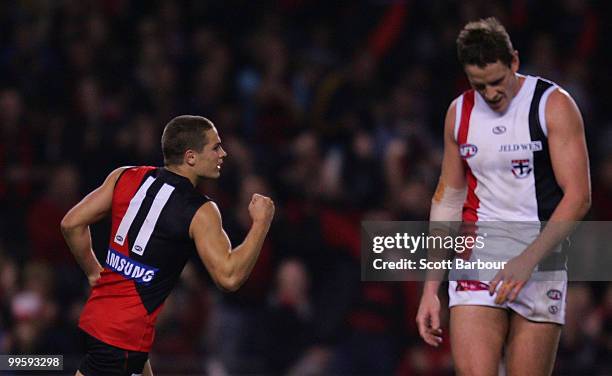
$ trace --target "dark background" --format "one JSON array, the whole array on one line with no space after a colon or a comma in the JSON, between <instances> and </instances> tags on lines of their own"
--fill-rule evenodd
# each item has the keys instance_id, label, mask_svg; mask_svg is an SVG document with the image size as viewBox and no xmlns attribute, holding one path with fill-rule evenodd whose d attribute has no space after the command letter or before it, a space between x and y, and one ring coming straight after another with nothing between
<instances>
[{"instance_id":1,"label":"dark background","mask_svg":"<svg viewBox=\"0 0 612 376\"><path fill-rule=\"evenodd\" d=\"M443 119L449 103L468 87L455 55L455 37L465 22L494 14L506 25L522 60L520 72L550 78L570 92L582 110L589 145L594 203L588 220L612 219L612 124L610 115L611 57L610 15L605 2L571 0L549 1L389 1L339 2L296 0L264 1L20 1L0 3L0 354L65 354L66 369L72 372L81 357L76 322L88 293L87 284L61 237L58 224L65 212L119 165L162 165L159 141L163 126L174 116L187 113L206 116L216 124L228 154L220 180L207 182L201 189L220 205L229 236L237 246L251 223L246 208L253 191L271 195L278 206L274 224L252 276L239 292L226 296L215 289L198 261L189 264L161 314L151 360L156 374L418 374L435 375L452 373L448 338L440 349L429 348L419 339L414 322L420 291L418 283L361 283L359 272L359 228L361 220L425 220L441 164ZM558 374L612 374L612 285L608 283L574 283L569 287L567 318L556 364ZM101 256L106 250L108 222L93 227L95 248Z\"/></svg>"}]
</instances>

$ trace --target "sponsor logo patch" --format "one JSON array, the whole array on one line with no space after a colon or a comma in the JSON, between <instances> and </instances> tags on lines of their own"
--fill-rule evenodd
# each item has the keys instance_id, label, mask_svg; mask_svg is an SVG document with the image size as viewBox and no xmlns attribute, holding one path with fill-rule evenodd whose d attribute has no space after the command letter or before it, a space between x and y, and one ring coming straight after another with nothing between
<instances>
[{"instance_id":1,"label":"sponsor logo patch","mask_svg":"<svg viewBox=\"0 0 612 376\"><path fill-rule=\"evenodd\" d=\"M512 172L515 177L521 179L528 177L532 170L531 164L529 159L517 159L511 161L512 167Z\"/></svg>"},{"instance_id":2,"label":"sponsor logo patch","mask_svg":"<svg viewBox=\"0 0 612 376\"><path fill-rule=\"evenodd\" d=\"M456 291L488 291L489 289L489 285L485 283L479 281L469 280L463 280L461 281L457 281Z\"/></svg>"},{"instance_id":3,"label":"sponsor logo patch","mask_svg":"<svg viewBox=\"0 0 612 376\"><path fill-rule=\"evenodd\" d=\"M492 130L493 134L499 135L505 133L507 129L506 128L505 126L501 125L499 126L495 126Z\"/></svg>"},{"instance_id":4,"label":"sponsor logo patch","mask_svg":"<svg viewBox=\"0 0 612 376\"><path fill-rule=\"evenodd\" d=\"M505 144L500 145L498 152L513 152L524 151L537 152L543 150L542 141L533 141L529 143Z\"/></svg>"},{"instance_id":5,"label":"sponsor logo patch","mask_svg":"<svg viewBox=\"0 0 612 376\"><path fill-rule=\"evenodd\" d=\"M468 159L472 157L477 154L478 150L478 146L471 144L461 144L459 148L461 158L466 159Z\"/></svg>"},{"instance_id":6,"label":"sponsor logo patch","mask_svg":"<svg viewBox=\"0 0 612 376\"><path fill-rule=\"evenodd\" d=\"M553 300L560 300L562 297L562 292L556 289L550 289L546 294L548 297L549 298Z\"/></svg>"},{"instance_id":7,"label":"sponsor logo patch","mask_svg":"<svg viewBox=\"0 0 612 376\"><path fill-rule=\"evenodd\" d=\"M548 307L548 311L552 314L553 314L553 315L558 313L559 309L559 307L554 305L552 305Z\"/></svg>"},{"instance_id":8,"label":"sponsor logo patch","mask_svg":"<svg viewBox=\"0 0 612 376\"><path fill-rule=\"evenodd\" d=\"M159 269L135 261L114 250L109 248L106 259L105 265L110 269L125 278L133 280L138 283L143 284L147 284L151 282Z\"/></svg>"}]
</instances>

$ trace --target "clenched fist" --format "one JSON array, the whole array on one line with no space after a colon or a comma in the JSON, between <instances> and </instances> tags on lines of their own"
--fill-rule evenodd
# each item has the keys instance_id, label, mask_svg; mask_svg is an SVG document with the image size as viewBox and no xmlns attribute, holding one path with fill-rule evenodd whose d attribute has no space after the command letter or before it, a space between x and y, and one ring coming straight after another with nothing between
<instances>
[{"instance_id":1,"label":"clenched fist","mask_svg":"<svg viewBox=\"0 0 612 376\"><path fill-rule=\"evenodd\" d=\"M253 222L260 222L268 224L271 222L274 215L275 208L274 203L270 198L259 194L253 194L251 201L249 205L249 212Z\"/></svg>"}]
</instances>

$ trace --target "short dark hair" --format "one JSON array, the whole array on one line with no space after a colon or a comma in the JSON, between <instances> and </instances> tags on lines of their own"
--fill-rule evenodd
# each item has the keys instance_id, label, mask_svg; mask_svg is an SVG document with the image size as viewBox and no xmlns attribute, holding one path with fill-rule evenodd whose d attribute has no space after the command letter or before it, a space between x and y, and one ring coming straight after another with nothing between
<instances>
[{"instance_id":1,"label":"short dark hair","mask_svg":"<svg viewBox=\"0 0 612 376\"><path fill-rule=\"evenodd\" d=\"M457 47L458 59L462 66L471 65L476 65L482 68L488 64L500 61L505 65L510 66L512 61L514 51L510 37L503 25L495 17L491 17L466 24L459 34L457 41Z\"/></svg>"},{"instance_id":2,"label":"short dark hair","mask_svg":"<svg viewBox=\"0 0 612 376\"><path fill-rule=\"evenodd\" d=\"M200 152L206 144L206 139L204 136L204 132L213 128L213 123L209 120L201 116L186 115L182 115L174 118L165 126L161 140L163 156L165 165L178 165L182 164L185 151L189 149Z\"/></svg>"}]
</instances>

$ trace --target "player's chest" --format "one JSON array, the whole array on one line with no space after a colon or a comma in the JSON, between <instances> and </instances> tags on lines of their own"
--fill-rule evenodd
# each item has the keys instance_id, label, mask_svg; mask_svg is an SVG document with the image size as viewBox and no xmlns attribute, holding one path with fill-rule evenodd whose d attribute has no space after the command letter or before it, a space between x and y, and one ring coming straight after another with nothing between
<instances>
[{"instance_id":1,"label":"player's chest","mask_svg":"<svg viewBox=\"0 0 612 376\"><path fill-rule=\"evenodd\" d=\"M477 170L483 173L491 173L498 172L511 175L519 179L528 177L532 170L534 153L542 152L543 148L542 141L533 141L530 132L528 114L521 111L514 111L502 117L480 116L476 114L470 120L466 142L458 146L461 157L473 170Z\"/></svg>"}]
</instances>

